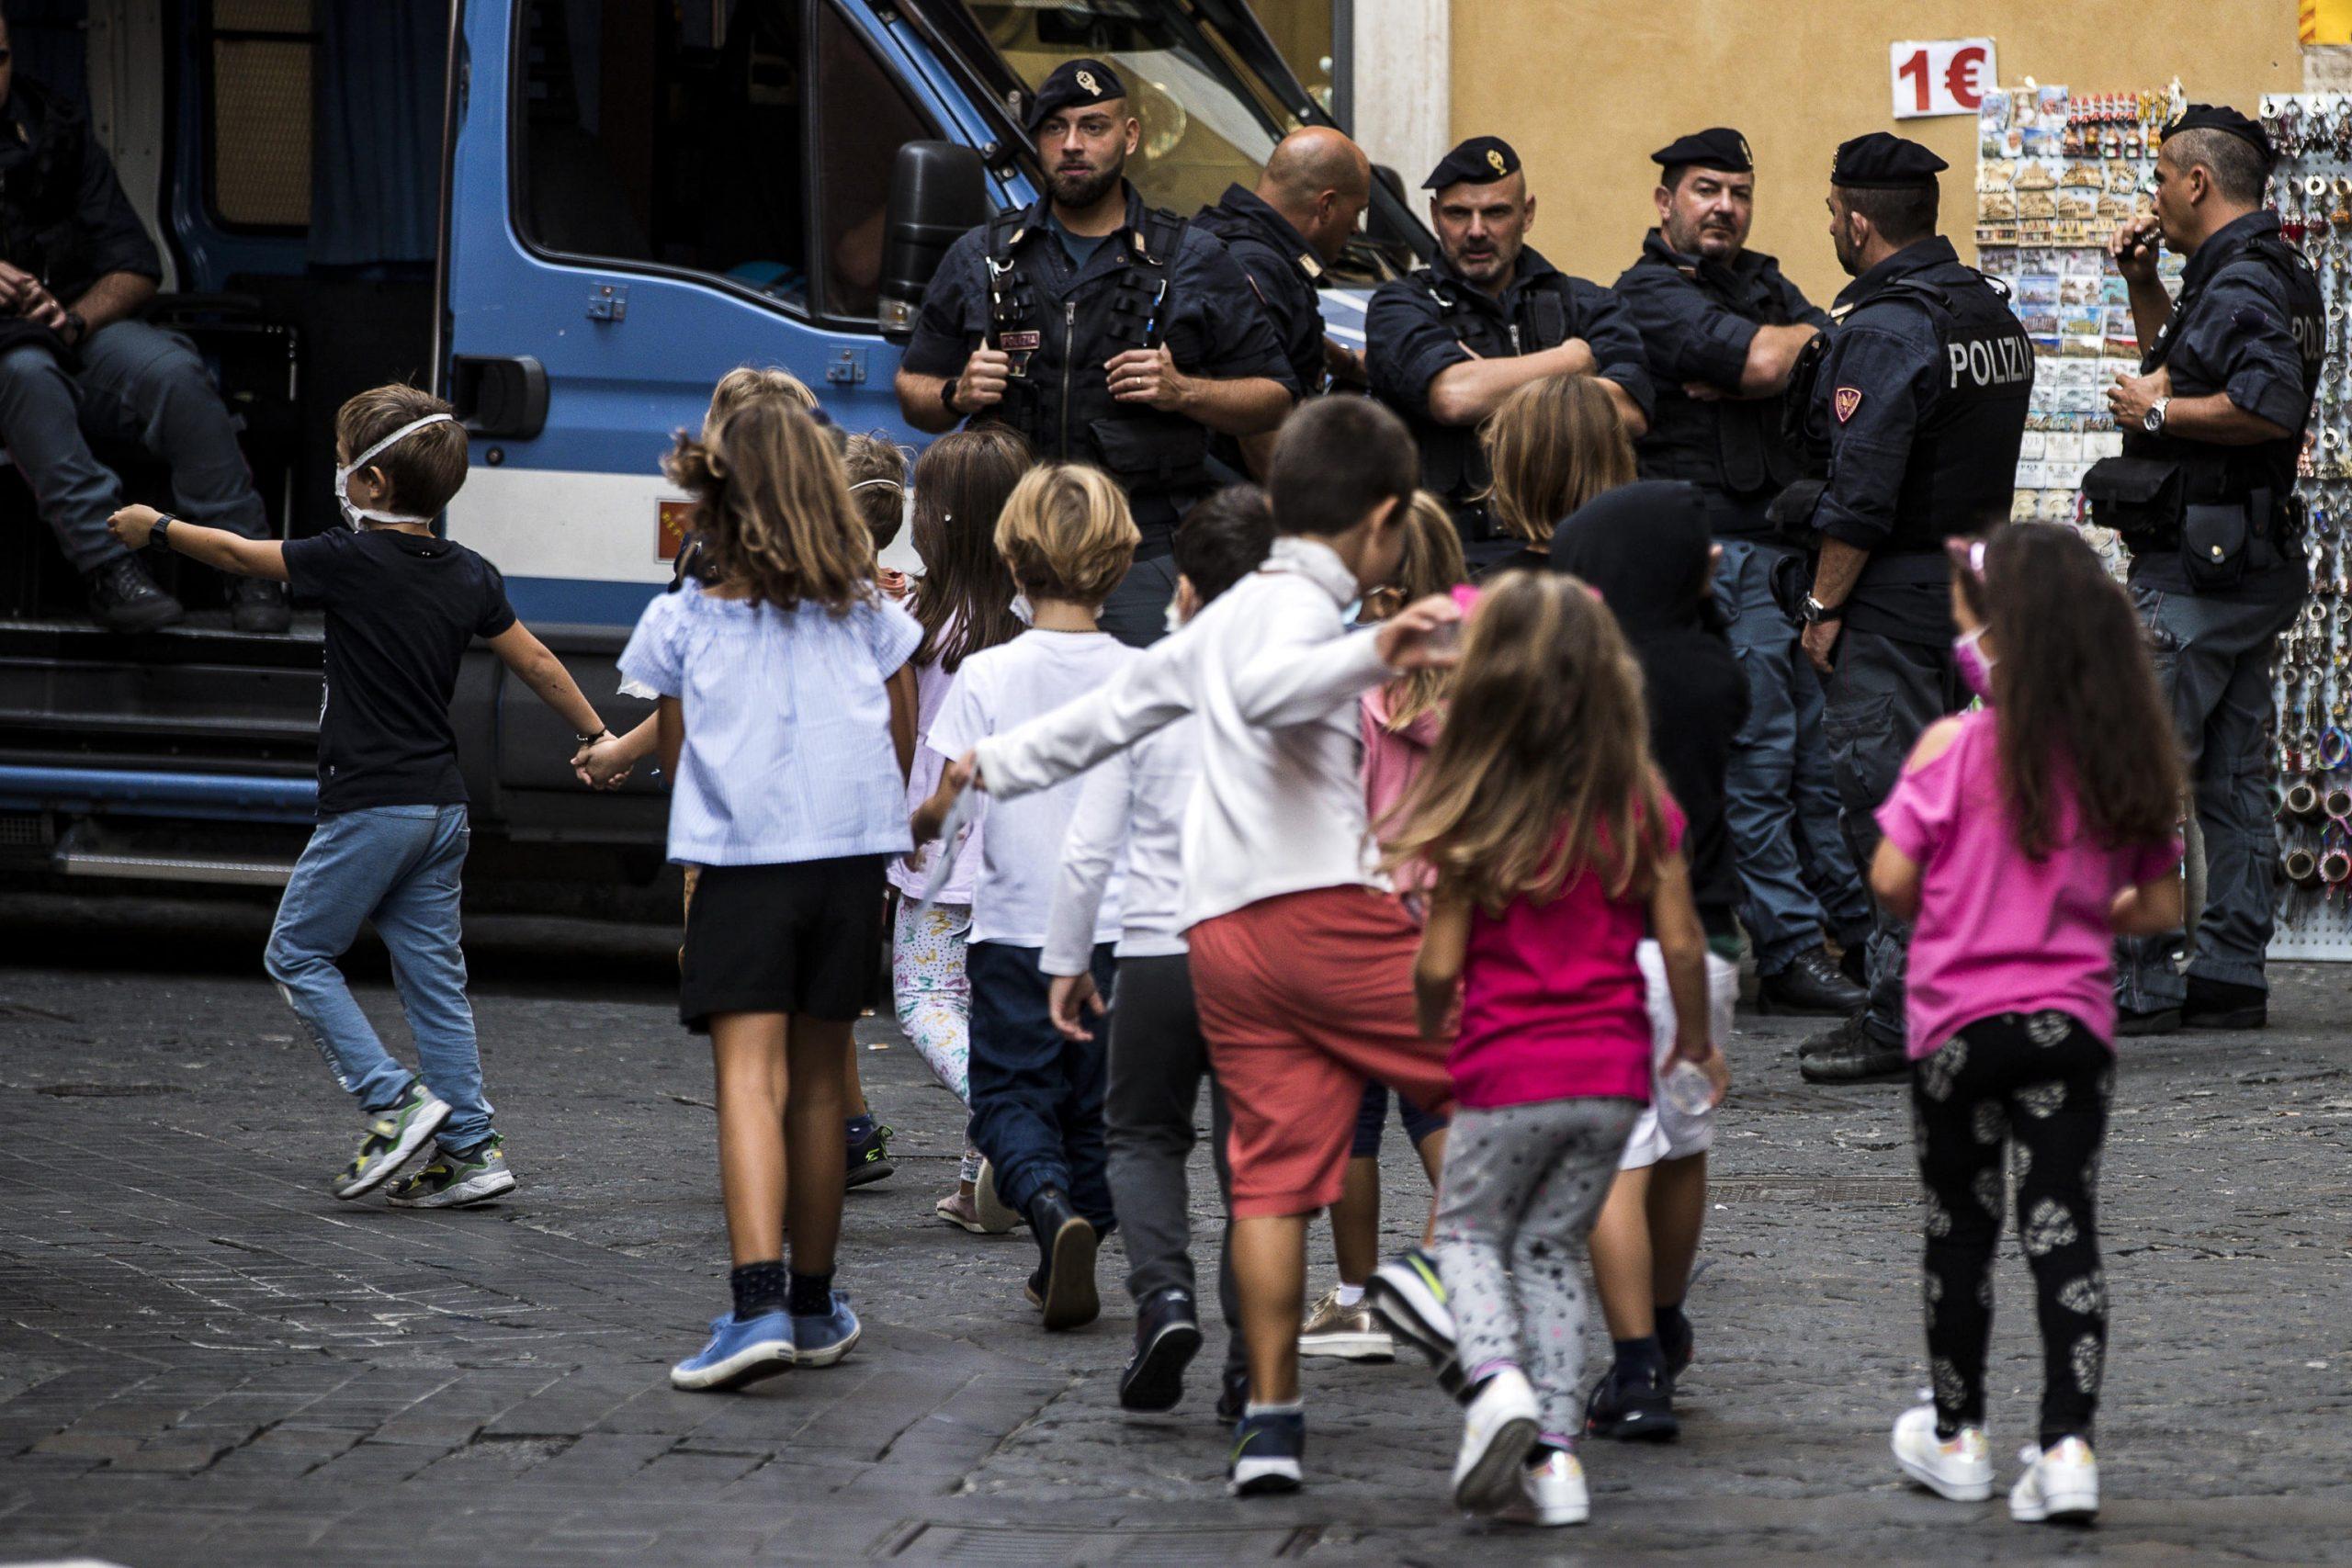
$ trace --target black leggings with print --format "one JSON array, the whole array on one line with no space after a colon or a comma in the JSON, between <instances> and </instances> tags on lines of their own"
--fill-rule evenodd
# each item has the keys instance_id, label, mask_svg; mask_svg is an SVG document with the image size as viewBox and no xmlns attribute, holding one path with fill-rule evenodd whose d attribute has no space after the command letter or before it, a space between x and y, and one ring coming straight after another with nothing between
<instances>
[{"instance_id":1,"label":"black leggings with print","mask_svg":"<svg viewBox=\"0 0 2352 1568\"><path fill-rule=\"evenodd\" d=\"M1915 1145L1926 1190L1925 1298L1927 1335L1939 1432L1984 1422L1983 1380L1992 1316L1992 1270L2004 1193L2003 1152L2013 1151L2019 1237L2033 1276L2046 1366L2039 1438L2045 1448L2068 1436L2091 1438L2107 1337L2106 1290L2098 1241L2096 1205L2098 1168L2113 1079L2113 1053L2065 1012L2004 1013L1976 1021L1914 1067Z\"/></svg>"}]
</instances>

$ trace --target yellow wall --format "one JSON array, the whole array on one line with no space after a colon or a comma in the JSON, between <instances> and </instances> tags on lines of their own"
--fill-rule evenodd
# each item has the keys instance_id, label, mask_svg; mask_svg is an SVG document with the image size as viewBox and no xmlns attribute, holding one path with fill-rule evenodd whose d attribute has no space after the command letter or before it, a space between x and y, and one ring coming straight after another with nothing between
<instances>
[{"instance_id":1,"label":"yellow wall","mask_svg":"<svg viewBox=\"0 0 2352 1568\"><path fill-rule=\"evenodd\" d=\"M1888 46L1893 40L1993 36L2002 86L2032 77L2087 93L2161 87L2177 73L2191 100L2231 102L2251 114L2260 93L2301 90L2296 0L1454 0L1452 117L1456 138L1489 132L1510 140L1527 164L1539 217L1531 242L1565 270L1609 283L1633 258L1654 215L1651 152L1684 131L1727 123L1748 136L1758 163L1758 215L1750 244L1774 254L1810 297L1823 303L1845 282L1829 251L1823 201L1836 144L1870 130L1892 130L1927 143L1953 166L1944 177L1945 231L1973 254L1974 121L1966 116L1896 122L1890 118Z\"/></svg>"}]
</instances>

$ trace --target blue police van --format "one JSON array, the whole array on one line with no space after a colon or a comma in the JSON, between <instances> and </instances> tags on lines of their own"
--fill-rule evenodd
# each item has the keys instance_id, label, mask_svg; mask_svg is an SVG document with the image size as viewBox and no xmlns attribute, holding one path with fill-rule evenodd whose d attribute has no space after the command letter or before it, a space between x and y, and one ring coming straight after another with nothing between
<instances>
[{"instance_id":1,"label":"blue police van","mask_svg":"<svg viewBox=\"0 0 2352 1568\"><path fill-rule=\"evenodd\" d=\"M1034 199L1040 170L1021 122L1027 93L1064 58L1104 57L1133 85L1145 142L1129 170L1149 201L1189 213L1256 174L1284 130L1326 117L1240 0L10 0L15 69L81 101L165 258L166 280L149 318L192 339L222 387L275 529L289 538L336 526L331 415L352 391L397 378L432 386L455 402L471 434L471 475L442 525L502 568L514 608L565 660L616 729L642 718L647 705L616 695L613 661L644 603L669 580L679 508L656 467L673 431L697 426L713 381L742 363L782 366L812 386L839 423L922 439L901 423L891 390L899 339L946 243L997 209ZM130 638L96 628L24 482L0 474L0 866L11 879L86 876L266 885L282 880L312 817L322 629L314 613L281 637L233 631L210 572L174 557L149 565L191 611L177 627ZM665 800L650 776L599 795L572 781L563 724L477 649L455 705L481 869L566 861L586 876L648 882L660 869ZM1341 280L1367 286L1409 265L1430 243L1388 175ZM169 505L168 475L137 448L99 449L133 497ZM1360 341L1362 289L1334 291L1333 332Z\"/></svg>"}]
</instances>

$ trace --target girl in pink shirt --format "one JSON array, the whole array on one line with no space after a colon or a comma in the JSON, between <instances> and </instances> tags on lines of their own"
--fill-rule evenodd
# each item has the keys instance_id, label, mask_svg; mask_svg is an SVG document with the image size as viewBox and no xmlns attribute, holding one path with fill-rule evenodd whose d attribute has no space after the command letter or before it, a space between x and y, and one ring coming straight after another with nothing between
<instances>
[{"instance_id":1,"label":"girl in pink shirt","mask_svg":"<svg viewBox=\"0 0 2352 1568\"><path fill-rule=\"evenodd\" d=\"M1469 1404L1453 1482L1457 1506L1539 1524L1581 1523L1589 1507L1577 1460L1586 1242L1651 1083L1651 1029L1635 948L1646 934L1659 942L1676 1006L1679 1055L1723 1070L1708 1037L1705 942L1679 846L1681 818L1651 764L1639 670L1612 616L1582 581L1564 574L1506 573L1485 593L1471 619L1446 722L1387 852L1391 863L1425 862L1435 880L1416 980L1420 1028L1427 1038L1443 1039L1461 992L1451 1066L1459 1103L1444 1168L1434 1247Z\"/></svg>"},{"instance_id":2,"label":"girl in pink shirt","mask_svg":"<svg viewBox=\"0 0 2352 1568\"><path fill-rule=\"evenodd\" d=\"M2113 1080L2112 937L2168 932L2182 919L2176 825L2184 782L2176 742L2131 603L2087 545L2064 525L2023 525L2000 528L1986 541L1952 541L1956 664L1986 707L1937 723L1922 736L1878 819L1885 834L1870 874L1877 897L1896 918L1916 919L1906 981L1917 1154L1927 1190L1925 1291L1933 1399L1895 1423L1894 1454L1912 1480L1955 1501L1988 1498L1994 1475L1984 1429L1984 1373L2007 1151L2014 1145L2019 1235L2034 1277L2045 1365L2039 1445L2009 1501L2018 1520L2089 1519L2098 1509L2097 1462L2089 1447L2106 1346L2106 1288L2096 1226L2097 1177Z\"/></svg>"}]
</instances>

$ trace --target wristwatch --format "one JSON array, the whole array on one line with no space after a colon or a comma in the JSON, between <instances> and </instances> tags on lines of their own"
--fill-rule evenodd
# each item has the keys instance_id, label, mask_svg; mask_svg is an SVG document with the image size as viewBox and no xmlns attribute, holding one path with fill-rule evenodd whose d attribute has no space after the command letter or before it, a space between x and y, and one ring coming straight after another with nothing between
<instances>
[{"instance_id":1,"label":"wristwatch","mask_svg":"<svg viewBox=\"0 0 2352 1568\"><path fill-rule=\"evenodd\" d=\"M2160 434L2164 431L2169 402L2169 397L2160 397L2153 400L2143 420L2143 429L2150 434Z\"/></svg>"},{"instance_id":2,"label":"wristwatch","mask_svg":"<svg viewBox=\"0 0 2352 1568\"><path fill-rule=\"evenodd\" d=\"M72 330L66 339L69 346L77 346L87 338L90 330L87 321L77 310L68 310L63 314L63 324Z\"/></svg>"},{"instance_id":3,"label":"wristwatch","mask_svg":"<svg viewBox=\"0 0 2352 1568\"><path fill-rule=\"evenodd\" d=\"M1808 592L1802 602L1800 613L1801 618L1808 626L1826 621L1835 621L1843 617L1843 604L1835 606L1824 604Z\"/></svg>"},{"instance_id":4,"label":"wristwatch","mask_svg":"<svg viewBox=\"0 0 2352 1568\"><path fill-rule=\"evenodd\" d=\"M166 536L166 530L169 525L177 520L171 514L162 513L151 528L147 542L150 546L161 546L166 549L170 548Z\"/></svg>"},{"instance_id":5,"label":"wristwatch","mask_svg":"<svg viewBox=\"0 0 2352 1568\"><path fill-rule=\"evenodd\" d=\"M611 737L613 732L607 727L591 734L575 734L575 739L581 746L586 746Z\"/></svg>"},{"instance_id":6,"label":"wristwatch","mask_svg":"<svg viewBox=\"0 0 2352 1568\"><path fill-rule=\"evenodd\" d=\"M943 407L951 414L960 418L962 413L956 401L960 381L960 376L948 378L942 385L940 397Z\"/></svg>"}]
</instances>

